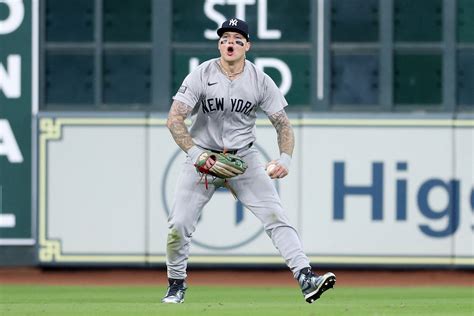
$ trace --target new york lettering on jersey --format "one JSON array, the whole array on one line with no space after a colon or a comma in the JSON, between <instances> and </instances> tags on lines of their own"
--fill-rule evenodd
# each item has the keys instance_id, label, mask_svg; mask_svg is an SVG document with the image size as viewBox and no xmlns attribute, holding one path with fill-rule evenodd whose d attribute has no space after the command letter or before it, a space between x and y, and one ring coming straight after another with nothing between
<instances>
[{"instance_id":1,"label":"new york lettering on jersey","mask_svg":"<svg viewBox=\"0 0 474 316\"><path fill-rule=\"evenodd\" d=\"M242 113L248 116L249 116L251 112L255 107L250 101L245 101L241 99L231 99L231 112L235 112Z\"/></svg>"},{"instance_id":2,"label":"new york lettering on jersey","mask_svg":"<svg viewBox=\"0 0 474 316\"><path fill-rule=\"evenodd\" d=\"M252 111L256 107L253 103L249 101L245 101L242 99L231 99L230 101L231 105L230 112L242 113L248 117ZM224 111L225 105L224 98L209 98L201 101L201 108L204 113L219 111Z\"/></svg>"},{"instance_id":3,"label":"new york lettering on jersey","mask_svg":"<svg viewBox=\"0 0 474 316\"><path fill-rule=\"evenodd\" d=\"M224 98L210 98L202 100L201 101L201 106L203 113L206 113L218 111L224 111Z\"/></svg>"}]
</instances>

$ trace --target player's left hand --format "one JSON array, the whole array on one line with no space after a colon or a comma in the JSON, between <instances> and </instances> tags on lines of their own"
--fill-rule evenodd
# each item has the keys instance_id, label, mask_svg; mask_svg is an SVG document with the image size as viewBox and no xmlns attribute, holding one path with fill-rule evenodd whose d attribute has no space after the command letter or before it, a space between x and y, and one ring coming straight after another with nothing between
<instances>
[{"instance_id":1,"label":"player's left hand","mask_svg":"<svg viewBox=\"0 0 474 316\"><path fill-rule=\"evenodd\" d=\"M265 169L266 169L267 173L270 177L272 179L276 179L283 178L288 175L289 171L284 165L280 164L278 160L273 160L269 162L268 162Z\"/></svg>"}]
</instances>

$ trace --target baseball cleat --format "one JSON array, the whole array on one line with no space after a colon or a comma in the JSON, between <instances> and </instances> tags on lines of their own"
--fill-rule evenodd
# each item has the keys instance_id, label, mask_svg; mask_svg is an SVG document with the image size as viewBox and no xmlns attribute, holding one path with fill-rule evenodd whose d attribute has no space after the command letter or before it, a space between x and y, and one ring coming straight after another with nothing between
<instances>
[{"instance_id":1,"label":"baseball cleat","mask_svg":"<svg viewBox=\"0 0 474 316\"><path fill-rule=\"evenodd\" d=\"M334 273L329 272L321 276L317 276L310 271L306 274L301 272L298 279L303 294L305 299L308 303L312 303L316 300L327 290L333 288L336 282L336 277Z\"/></svg>"},{"instance_id":2,"label":"baseball cleat","mask_svg":"<svg viewBox=\"0 0 474 316\"><path fill-rule=\"evenodd\" d=\"M169 286L166 294L161 301L163 303L179 304L184 302L184 297L187 286L184 280L170 279L169 280Z\"/></svg>"}]
</instances>

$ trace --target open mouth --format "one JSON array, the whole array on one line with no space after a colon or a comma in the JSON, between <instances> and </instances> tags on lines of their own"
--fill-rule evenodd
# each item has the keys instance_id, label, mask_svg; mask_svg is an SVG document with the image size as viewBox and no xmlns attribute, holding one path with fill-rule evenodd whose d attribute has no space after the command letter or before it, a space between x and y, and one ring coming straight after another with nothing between
<instances>
[{"instance_id":1,"label":"open mouth","mask_svg":"<svg viewBox=\"0 0 474 316\"><path fill-rule=\"evenodd\" d=\"M230 55L232 55L234 51L234 48L230 46L227 48L227 53Z\"/></svg>"}]
</instances>

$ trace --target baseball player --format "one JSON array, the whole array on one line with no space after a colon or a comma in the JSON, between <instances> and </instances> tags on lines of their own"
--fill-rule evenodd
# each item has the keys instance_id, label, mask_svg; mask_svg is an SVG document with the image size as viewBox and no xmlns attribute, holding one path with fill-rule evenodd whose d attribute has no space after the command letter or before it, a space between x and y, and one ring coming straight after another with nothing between
<instances>
[{"instance_id":1,"label":"baseball player","mask_svg":"<svg viewBox=\"0 0 474 316\"><path fill-rule=\"evenodd\" d=\"M167 241L167 271L169 286L166 294L162 300L163 303L183 303L187 286L185 282L190 242L202 209L211 198L220 184L203 185L200 181L201 176L196 171L196 164L204 153L224 151L242 158L248 166L244 173L225 179L228 185L243 204L261 221L266 232L292 272L300 286L306 301L310 303L319 298L323 292L333 287L336 281L335 275L330 272L320 276L312 272L309 260L303 251L299 237L295 229L290 223L282 207L280 199L271 179L283 178L288 174L294 146L294 134L285 110L287 102L271 78L246 59L246 53L250 48L248 25L245 21L233 18L224 22L217 32L219 36L218 46L220 58L211 59L201 64L186 77L173 99L168 118L167 125L176 143L187 155L186 161L178 179L173 205L169 217L169 231ZM267 171L260 161L258 151L253 145L255 141L256 115L257 109L261 109L267 115L277 132L280 157L268 163ZM184 122L190 116L191 124L189 130ZM206 162L208 168L213 164Z\"/></svg>"}]
</instances>

